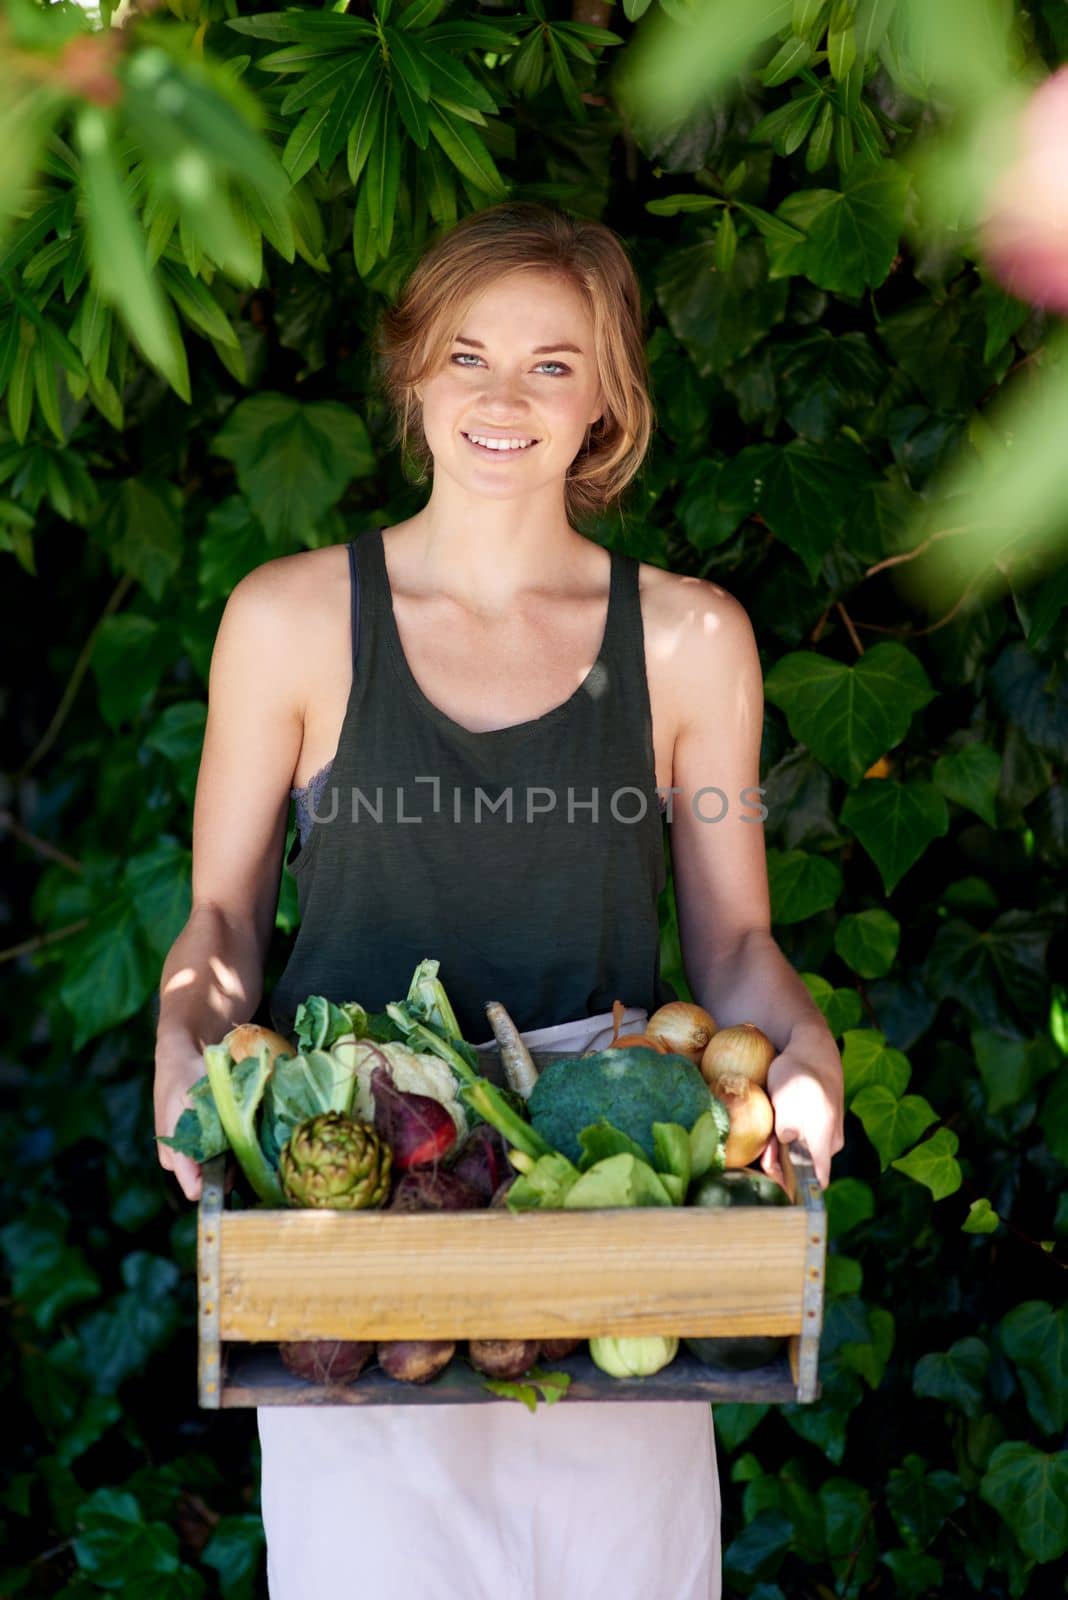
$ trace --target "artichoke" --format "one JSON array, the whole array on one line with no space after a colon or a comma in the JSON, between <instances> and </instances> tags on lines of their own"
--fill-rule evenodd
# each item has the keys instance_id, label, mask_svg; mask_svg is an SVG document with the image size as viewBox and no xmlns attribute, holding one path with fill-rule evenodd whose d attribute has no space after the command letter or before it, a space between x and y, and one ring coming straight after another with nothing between
<instances>
[{"instance_id":1,"label":"artichoke","mask_svg":"<svg viewBox=\"0 0 1068 1600\"><path fill-rule=\"evenodd\" d=\"M371 1124L331 1111L307 1118L295 1128L279 1155L279 1175L285 1197L292 1206L352 1210L383 1206L389 1195L392 1151Z\"/></svg>"}]
</instances>

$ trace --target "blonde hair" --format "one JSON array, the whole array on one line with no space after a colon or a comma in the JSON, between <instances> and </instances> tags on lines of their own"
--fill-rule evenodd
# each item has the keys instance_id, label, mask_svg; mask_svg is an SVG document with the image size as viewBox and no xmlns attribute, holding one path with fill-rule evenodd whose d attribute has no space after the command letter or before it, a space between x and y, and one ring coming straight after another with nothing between
<instances>
[{"instance_id":1,"label":"blonde hair","mask_svg":"<svg viewBox=\"0 0 1068 1600\"><path fill-rule=\"evenodd\" d=\"M432 459L422 426L422 410L415 387L436 371L470 304L498 278L515 270L541 269L568 279L582 295L592 319L597 367L605 407L603 416L588 430L586 443L567 472L566 510L573 519L600 513L619 497L641 466L654 424L642 330L640 292L634 269L619 237L603 224L531 202L506 202L467 216L426 252L405 282L398 300L381 318L376 341L380 379L397 421L397 442L418 470L418 481L425 481Z\"/></svg>"}]
</instances>

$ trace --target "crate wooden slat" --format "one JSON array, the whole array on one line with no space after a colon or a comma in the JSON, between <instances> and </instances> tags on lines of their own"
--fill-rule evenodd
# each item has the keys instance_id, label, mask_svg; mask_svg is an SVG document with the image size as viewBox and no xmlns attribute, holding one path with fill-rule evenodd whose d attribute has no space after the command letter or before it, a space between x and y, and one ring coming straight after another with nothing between
<instances>
[{"instance_id":1,"label":"crate wooden slat","mask_svg":"<svg viewBox=\"0 0 1068 1600\"><path fill-rule=\"evenodd\" d=\"M223 1340L394 1339L486 1336L502 1338L669 1334L683 1326L693 1335L800 1333L806 1215L800 1208L741 1209L715 1214L701 1209L665 1209L512 1213L503 1210L450 1214L247 1212L226 1216L222 1237L220 1333Z\"/></svg>"},{"instance_id":2,"label":"crate wooden slat","mask_svg":"<svg viewBox=\"0 0 1068 1600\"><path fill-rule=\"evenodd\" d=\"M468 1403L488 1396L479 1377L459 1359L431 1385L401 1385L370 1369L350 1389L322 1388L289 1377L270 1344L316 1338L502 1338L661 1334L701 1337L789 1335L789 1359L773 1372L716 1372L682 1352L662 1373L629 1385L596 1370L586 1354L579 1358L570 1397L605 1400L683 1398L810 1401L816 1397L826 1235L826 1213L807 1149L784 1150L784 1172L795 1203L789 1207L707 1209L686 1207L523 1213L480 1211L447 1215L224 1208L222 1159L206 1164L199 1218L198 1255L201 1405Z\"/></svg>"},{"instance_id":3,"label":"crate wooden slat","mask_svg":"<svg viewBox=\"0 0 1068 1600\"><path fill-rule=\"evenodd\" d=\"M373 1366L366 1368L355 1384L335 1386L309 1384L289 1373L273 1346L235 1345L228 1349L221 1404L225 1408L273 1405L343 1405L350 1406L497 1403L498 1397L484 1387L483 1379L459 1354L431 1385L400 1384ZM564 1359L541 1362L542 1369L567 1372L571 1379L567 1400L628 1402L680 1400L725 1403L739 1400L739 1381L744 1382L747 1401L779 1404L797 1400L796 1387L787 1358L740 1373L706 1367L683 1347L670 1366L649 1378L630 1380L612 1378L596 1367L587 1353L578 1352Z\"/></svg>"}]
</instances>

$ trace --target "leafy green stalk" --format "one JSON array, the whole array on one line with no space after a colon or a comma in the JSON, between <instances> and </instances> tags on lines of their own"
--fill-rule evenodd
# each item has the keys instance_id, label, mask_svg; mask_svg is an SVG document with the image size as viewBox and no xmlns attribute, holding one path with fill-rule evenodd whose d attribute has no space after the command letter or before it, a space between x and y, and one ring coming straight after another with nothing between
<instances>
[{"instance_id":1,"label":"leafy green stalk","mask_svg":"<svg viewBox=\"0 0 1068 1600\"><path fill-rule=\"evenodd\" d=\"M252 1075L243 1082L240 1096L235 1091L234 1064L228 1049L222 1045L212 1045L204 1051L206 1069L222 1127L244 1173L257 1196L269 1205L284 1205L280 1184L260 1145L256 1128L256 1115L274 1067L267 1046L260 1050Z\"/></svg>"},{"instance_id":2,"label":"leafy green stalk","mask_svg":"<svg viewBox=\"0 0 1068 1600\"><path fill-rule=\"evenodd\" d=\"M462 1033L459 1024L443 985L438 978L439 961L432 959L424 959L417 966L413 974L406 1001L423 1020L435 1026L450 1038L461 1039Z\"/></svg>"},{"instance_id":3,"label":"leafy green stalk","mask_svg":"<svg viewBox=\"0 0 1068 1600\"><path fill-rule=\"evenodd\" d=\"M533 1412L537 1409L539 1389L546 1405L552 1405L565 1396L571 1382L570 1374L560 1371L544 1371L536 1366L528 1371L520 1381L484 1379L483 1387L499 1397L516 1399Z\"/></svg>"},{"instance_id":4,"label":"leafy green stalk","mask_svg":"<svg viewBox=\"0 0 1068 1600\"><path fill-rule=\"evenodd\" d=\"M403 1032L410 1048L436 1054L450 1065L461 1084L460 1097L514 1147L536 1159L551 1152L552 1148L509 1103L498 1087L479 1075L461 1052L461 1048L469 1052L471 1048L457 1036L445 1039L431 1026L414 1018L405 1003L388 1003L385 1011Z\"/></svg>"},{"instance_id":5,"label":"leafy green stalk","mask_svg":"<svg viewBox=\"0 0 1068 1600\"><path fill-rule=\"evenodd\" d=\"M305 1053L314 1050L328 1050L339 1038L350 1035L361 1038L367 1029L368 1017L364 1008L356 1002L338 1005L321 996L309 996L297 1009L294 1020L294 1032L300 1052Z\"/></svg>"}]
</instances>

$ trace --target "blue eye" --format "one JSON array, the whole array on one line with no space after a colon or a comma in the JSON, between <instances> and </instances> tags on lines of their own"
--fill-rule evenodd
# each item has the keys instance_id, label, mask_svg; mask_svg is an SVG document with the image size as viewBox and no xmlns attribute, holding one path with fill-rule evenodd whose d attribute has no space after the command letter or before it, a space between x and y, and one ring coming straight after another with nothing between
<instances>
[{"instance_id":1,"label":"blue eye","mask_svg":"<svg viewBox=\"0 0 1068 1600\"><path fill-rule=\"evenodd\" d=\"M466 366L467 360L476 361L481 360L475 352L465 351L453 352L450 359L453 363L460 363ZM547 360L539 363L538 367L552 367L558 369L552 376L566 375L571 371L564 363L552 360Z\"/></svg>"}]
</instances>

